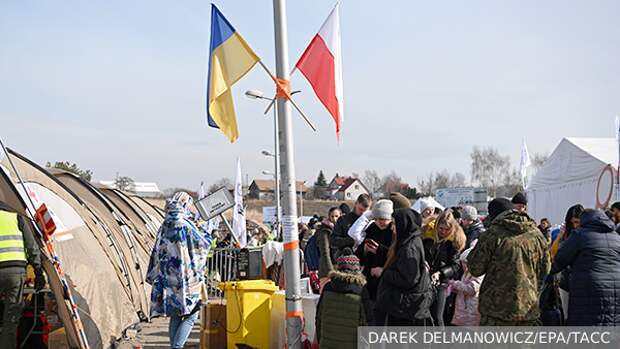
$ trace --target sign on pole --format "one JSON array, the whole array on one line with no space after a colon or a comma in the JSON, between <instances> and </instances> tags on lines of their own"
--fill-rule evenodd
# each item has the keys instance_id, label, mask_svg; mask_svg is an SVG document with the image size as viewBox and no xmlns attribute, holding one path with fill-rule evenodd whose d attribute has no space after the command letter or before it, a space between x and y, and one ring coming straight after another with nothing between
<instances>
[{"instance_id":1,"label":"sign on pole","mask_svg":"<svg viewBox=\"0 0 620 349\"><path fill-rule=\"evenodd\" d=\"M201 217L205 220L209 220L215 217L232 208L235 204L233 199L230 193L227 188L223 187L214 192L200 200L199 200L194 204L200 213Z\"/></svg>"}]
</instances>

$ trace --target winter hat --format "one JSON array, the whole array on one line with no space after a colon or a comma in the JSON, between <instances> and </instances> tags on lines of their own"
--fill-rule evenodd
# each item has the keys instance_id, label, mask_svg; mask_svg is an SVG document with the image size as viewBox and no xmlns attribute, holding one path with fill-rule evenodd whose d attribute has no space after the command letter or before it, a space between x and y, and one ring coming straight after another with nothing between
<instances>
[{"instance_id":1,"label":"winter hat","mask_svg":"<svg viewBox=\"0 0 620 349\"><path fill-rule=\"evenodd\" d=\"M347 247L342 252L336 261L337 265L337 270L341 272L356 274L361 273L361 269L360 262L359 258L354 254L351 249Z\"/></svg>"},{"instance_id":2,"label":"winter hat","mask_svg":"<svg viewBox=\"0 0 620 349\"><path fill-rule=\"evenodd\" d=\"M394 210L393 209L394 205L392 201L384 199L383 199L376 202L372 209L372 214L373 218L378 219L391 219Z\"/></svg>"},{"instance_id":3,"label":"winter hat","mask_svg":"<svg viewBox=\"0 0 620 349\"><path fill-rule=\"evenodd\" d=\"M345 215L351 212L351 210L348 204L344 203L342 203L339 207L342 213L342 215Z\"/></svg>"},{"instance_id":4,"label":"winter hat","mask_svg":"<svg viewBox=\"0 0 620 349\"><path fill-rule=\"evenodd\" d=\"M489 214L487 219L490 221L494 220L497 216L504 212L512 209L513 205L511 201L507 199L503 198L497 198L488 203L488 210Z\"/></svg>"},{"instance_id":5,"label":"winter hat","mask_svg":"<svg viewBox=\"0 0 620 349\"><path fill-rule=\"evenodd\" d=\"M424 212L427 208L434 208L430 202L424 198L420 198L422 199L419 199L420 205L420 213Z\"/></svg>"},{"instance_id":6,"label":"winter hat","mask_svg":"<svg viewBox=\"0 0 620 349\"><path fill-rule=\"evenodd\" d=\"M478 213L476 208L472 206L465 206L461 211L461 218L464 219L468 220L477 221L479 218Z\"/></svg>"},{"instance_id":7,"label":"winter hat","mask_svg":"<svg viewBox=\"0 0 620 349\"><path fill-rule=\"evenodd\" d=\"M411 207L411 203L409 199L408 199L402 194L398 192L394 192L390 193L389 198L393 203L393 208L394 210L402 208L407 208Z\"/></svg>"},{"instance_id":8,"label":"winter hat","mask_svg":"<svg viewBox=\"0 0 620 349\"><path fill-rule=\"evenodd\" d=\"M528 202L527 201L526 195L521 192L518 192L512 199L512 203L514 204L518 204L527 205Z\"/></svg>"}]
</instances>

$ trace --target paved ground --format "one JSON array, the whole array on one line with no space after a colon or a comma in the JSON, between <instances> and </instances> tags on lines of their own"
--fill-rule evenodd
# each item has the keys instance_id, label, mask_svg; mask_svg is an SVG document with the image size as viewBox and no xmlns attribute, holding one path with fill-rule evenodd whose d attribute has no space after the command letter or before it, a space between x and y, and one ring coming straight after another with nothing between
<instances>
[{"instance_id":1,"label":"paved ground","mask_svg":"<svg viewBox=\"0 0 620 349\"><path fill-rule=\"evenodd\" d=\"M168 335L168 318L156 318L150 323L141 323L142 331L137 335L136 339L123 341L117 349L132 349L136 348L151 349L170 349ZM185 349L198 349L200 337L199 330L199 321L197 321L195 326L185 347Z\"/></svg>"}]
</instances>

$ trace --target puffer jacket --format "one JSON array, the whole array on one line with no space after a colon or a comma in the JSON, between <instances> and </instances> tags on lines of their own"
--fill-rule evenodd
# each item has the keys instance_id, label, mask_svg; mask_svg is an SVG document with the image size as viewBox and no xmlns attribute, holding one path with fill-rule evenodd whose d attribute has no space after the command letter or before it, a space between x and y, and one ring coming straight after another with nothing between
<instances>
[{"instance_id":1,"label":"puffer jacket","mask_svg":"<svg viewBox=\"0 0 620 349\"><path fill-rule=\"evenodd\" d=\"M509 210L501 214L494 219L485 233L481 235L476 245L467 258L470 273L474 276L486 275L481 286L479 298L479 309L481 316L496 320L502 323L512 323L532 322L539 318L538 295L539 288L550 269L550 258L546 241L539 231L535 222L525 213L513 210Z\"/></svg>"},{"instance_id":2,"label":"puffer jacket","mask_svg":"<svg viewBox=\"0 0 620 349\"><path fill-rule=\"evenodd\" d=\"M555 274L570 266L571 268L570 287L567 326L599 326L620 325L620 235L616 234L613 222L607 217L603 211L588 209L581 215L581 227L572 233L567 240L561 244L554 259L551 272Z\"/></svg>"},{"instance_id":3,"label":"puffer jacket","mask_svg":"<svg viewBox=\"0 0 620 349\"><path fill-rule=\"evenodd\" d=\"M331 281L325 285L317 306L316 327L316 334L321 349L338 349L357 348L357 327L372 323L372 306L367 291L363 286L367 283L362 275L334 271L329 274Z\"/></svg>"},{"instance_id":4,"label":"puffer jacket","mask_svg":"<svg viewBox=\"0 0 620 349\"><path fill-rule=\"evenodd\" d=\"M479 326L480 322L480 314L478 310L478 298L480 286L485 276L478 277L474 277L469 272L465 272L462 279L451 284L452 293L456 293L455 308L452 324L458 326Z\"/></svg>"}]
</instances>

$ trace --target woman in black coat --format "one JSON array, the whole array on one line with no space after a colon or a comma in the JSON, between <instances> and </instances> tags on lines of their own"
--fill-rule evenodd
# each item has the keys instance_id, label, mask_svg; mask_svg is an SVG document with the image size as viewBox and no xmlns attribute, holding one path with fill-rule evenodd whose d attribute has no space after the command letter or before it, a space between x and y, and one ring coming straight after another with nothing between
<instances>
[{"instance_id":1,"label":"woman in black coat","mask_svg":"<svg viewBox=\"0 0 620 349\"><path fill-rule=\"evenodd\" d=\"M448 298L448 284L449 280L456 280L460 278L461 274L459 259L460 253L464 248L466 243L466 237L459 223L455 218L452 210L448 209L439 216L435 228L435 235L436 239L434 243L430 248L427 258L430 268L431 280L436 284L436 295L431 308L432 317L435 325L440 326L444 326L444 317L451 320L453 313L445 314L446 306Z\"/></svg>"},{"instance_id":2,"label":"woman in black coat","mask_svg":"<svg viewBox=\"0 0 620 349\"><path fill-rule=\"evenodd\" d=\"M570 236L559 248L552 265L551 273L555 274L570 266L571 270L567 326L603 326L620 325L620 235L614 231L614 223L600 210L586 209L581 216L580 228L573 232Z\"/></svg>"},{"instance_id":3,"label":"woman in black coat","mask_svg":"<svg viewBox=\"0 0 620 349\"><path fill-rule=\"evenodd\" d=\"M430 277L425 262L425 256L420 232L421 216L409 208L395 210L393 215L396 238L391 244L386 265L382 271L377 293L377 306L383 308L388 313L387 324L391 326L402 326L425 325L430 318L429 308L432 301L432 294L430 290Z\"/></svg>"}]
</instances>

